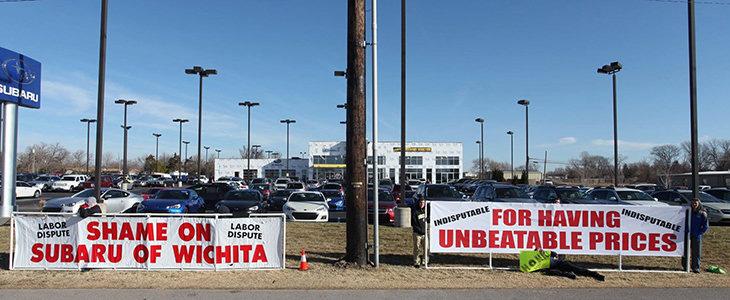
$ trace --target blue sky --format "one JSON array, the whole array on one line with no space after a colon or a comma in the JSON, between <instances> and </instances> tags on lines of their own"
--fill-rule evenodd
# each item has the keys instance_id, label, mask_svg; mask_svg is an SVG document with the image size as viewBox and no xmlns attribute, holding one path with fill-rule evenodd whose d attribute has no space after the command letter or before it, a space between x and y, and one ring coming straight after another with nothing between
<instances>
[{"instance_id":1,"label":"blue sky","mask_svg":"<svg viewBox=\"0 0 730 300\"><path fill-rule=\"evenodd\" d=\"M567 161L583 151L613 157L611 77L595 73L597 68L618 59L625 67L618 75L619 151L631 162L648 158L651 146L689 140L689 110L687 4L641 0L589 0L442 1L410 0L407 9L407 140L415 141L464 142L464 161L476 158L479 127L474 118L485 118L485 156L500 161L510 161L508 129L515 132L515 162L521 162L524 155L524 108L515 103L520 99L530 99L530 156L541 157L547 149L550 160ZM219 75L204 79L203 145L222 149L221 157L234 157L246 142L246 111L236 103L252 99L262 104L252 109L252 144L261 144L265 150L285 151L286 129L279 119L297 119L291 128L291 154L307 150L307 141L344 140L344 111L334 106L346 102L346 80L332 76L333 71L346 69L347 1L320 0L298 1L177 1L109 0L104 151L122 155L122 106L112 103L119 98L136 100L140 103L129 107L129 154L132 158L155 153L154 131L162 134L159 152L171 154L178 150L178 126L171 119L187 118L182 139L192 141L187 154L195 155L197 139L198 78L183 72L194 65L218 69ZM72 151L85 149L86 129L80 118L96 118L99 41L100 1L82 0L41 1L0 3L5 25L0 46L25 54L43 63L42 106L40 110L19 109L19 152L33 144L59 142ZM730 56L726 52L730 43L730 5L696 4L699 129L701 140L730 137L723 123L728 112ZM400 140L400 1L391 0L378 2L380 141ZM372 124L368 111L368 128Z\"/></svg>"}]
</instances>

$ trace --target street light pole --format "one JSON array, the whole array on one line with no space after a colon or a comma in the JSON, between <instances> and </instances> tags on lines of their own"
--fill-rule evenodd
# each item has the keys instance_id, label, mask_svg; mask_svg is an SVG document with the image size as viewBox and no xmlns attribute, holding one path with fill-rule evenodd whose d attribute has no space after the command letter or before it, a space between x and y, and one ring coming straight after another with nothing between
<instances>
[{"instance_id":1,"label":"street light pole","mask_svg":"<svg viewBox=\"0 0 730 300\"><path fill-rule=\"evenodd\" d=\"M531 101L527 100L523 99L524 100L520 100L516 103L525 107L525 121L526 127L525 135L526 153L525 173L524 182L525 184L529 184L529 120L529 116L528 107Z\"/></svg>"},{"instance_id":2,"label":"street light pole","mask_svg":"<svg viewBox=\"0 0 730 300\"><path fill-rule=\"evenodd\" d=\"M483 179L484 170L483 166L483 155L484 143L483 139L484 139L483 131L483 127L484 119L480 118L476 118L475 121L476 122L480 123L481 128L481 132L480 139L481 140L480 145L480 152L479 156L480 164L480 170L479 179Z\"/></svg>"},{"instance_id":3,"label":"street light pole","mask_svg":"<svg viewBox=\"0 0 730 300\"><path fill-rule=\"evenodd\" d=\"M89 119L85 118L80 120L82 122L86 122L87 124L87 143L86 154L87 158L86 163L86 174L89 174L89 170L90 152L89 154L90 146L90 123L93 123L97 121L94 119Z\"/></svg>"},{"instance_id":4,"label":"street light pole","mask_svg":"<svg viewBox=\"0 0 730 300\"><path fill-rule=\"evenodd\" d=\"M513 134L515 134L511 131L508 131L507 134L510 135L511 154L511 176L510 181L514 184L513 180L514 178L514 161L513 154L514 150L513 143Z\"/></svg>"},{"instance_id":5,"label":"street light pole","mask_svg":"<svg viewBox=\"0 0 730 300\"><path fill-rule=\"evenodd\" d=\"M219 149L215 149L215 150L217 153L217 158L220 159L220 152L223 150Z\"/></svg>"},{"instance_id":6,"label":"street light pole","mask_svg":"<svg viewBox=\"0 0 730 300\"><path fill-rule=\"evenodd\" d=\"M181 142L185 144L185 163L183 165L184 168L187 173L186 163L188 159L188 154L187 156L188 150L188 144L191 142L189 141L183 141Z\"/></svg>"},{"instance_id":7,"label":"street light pole","mask_svg":"<svg viewBox=\"0 0 730 300\"><path fill-rule=\"evenodd\" d=\"M286 175L288 178L289 174L289 125L292 123L296 123L296 121L294 120L287 119L285 120L280 120L281 123L286 123L287 125L287 144L286 171L287 172Z\"/></svg>"},{"instance_id":8,"label":"street light pole","mask_svg":"<svg viewBox=\"0 0 730 300\"><path fill-rule=\"evenodd\" d=\"M199 75L199 103L198 126L198 132L197 155L197 175L200 176L200 167L201 145L202 119L202 95L203 81L203 77L207 77L210 75L216 75L217 71L214 69L204 69L199 66L195 66L191 69L185 69L185 74L195 74Z\"/></svg>"},{"instance_id":9,"label":"street light pole","mask_svg":"<svg viewBox=\"0 0 730 300\"><path fill-rule=\"evenodd\" d=\"M251 146L250 139L250 133L251 107L260 105L260 103L248 101L244 101L246 102L239 102L238 105L241 106L246 106L248 111L248 128L247 149L247 172L250 172L250 160L251 153L250 150ZM247 173L244 173L244 177L246 177L245 174Z\"/></svg>"},{"instance_id":10,"label":"street light pole","mask_svg":"<svg viewBox=\"0 0 730 300\"><path fill-rule=\"evenodd\" d=\"M616 73L622 69L622 65L618 62L613 62L609 65L605 65L597 70L598 73L603 74L608 74L612 75L613 89L613 118L614 140L614 186L618 188L618 149L617 126L617 105L616 82Z\"/></svg>"},{"instance_id":11,"label":"street light pole","mask_svg":"<svg viewBox=\"0 0 730 300\"><path fill-rule=\"evenodd\" d=\"M127 161L127 152L128 130L132 127L127 125L127 108L129 105L133 105L138 102L134 100L129 100L119 99L113 103L120 104L124 104L124 123L122 127L124 131L123 154L123 164L122 177L124 178L122 182L122 189L127 189L127 184L126 180L128 174Z\"/></svg>"},{"instance_id":12,"label":"street light pole","mask_svg":"<svg viewBox=\"0 0 730 300\"><path fill-rule=\"evenodd\" d=\"M182 186L181 180L180 182L182 163L181 157L182 155L182 127L183 123L185 123L189 121L188 119L174 119L173 122L178 122L179 124L179 142L179 150L178 154L179 162L177 178L176 179L178 183L178 187Z\"/></svg>"},{"instance_id":13,"label":"street light pole","mask_svg":"<svg viewBox=\"0 0 730 300\"><path fill-rule=\"evenodd\" d=\"M155 160L158 161L159 161L158 155L159 143L159 138L161 135L162 134L154 133L153 132L153 136L157 137L156 138L156 149ZM156 166L155 167L156 169Z\"/></svg>"}]
</instances>

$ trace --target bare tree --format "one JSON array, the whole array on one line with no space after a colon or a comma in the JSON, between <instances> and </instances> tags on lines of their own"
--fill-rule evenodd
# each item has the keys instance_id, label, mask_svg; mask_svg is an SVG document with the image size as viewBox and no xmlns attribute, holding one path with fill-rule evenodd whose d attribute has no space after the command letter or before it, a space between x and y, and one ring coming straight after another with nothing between
<instances>
[{"instance_id":1,"label":"bare tree","mask_svg":"<svg viewBox=\"0 0 730 300\"><path fill-rule=\"evenodd\" d=\"M265 158L264 153L262 150L252 147L251 150L251 154L250 158L255 159ZM247 158L249 157L248 153L248 149L245 147L243 147L239 149L239 153L242 159L243 158Z\"/></svg>"},{"instance_id":2,"label":"bare tree","mask_svg":"<svg viewBox=\"0 0 730 300\"><path fill-rule=\"evenodd\" d=\"M665 177L664 183L667 188L671 186L671 178L670 176L672 168L676 165L681 154L681 150L678 146L670 144L665 144L667 145L656 146L652 148L651 153L653 157L654 163L655 168L657 168L662 172Z\"/></svg>"},{"instance_id":3,"label":"bare tree","mask_svg":"<svg viewBox=\"0 0 730 300\"><path fill-rule=\"evenodd\" d=\"M47 144L42 142L39 144L35 144L26 148L24 152L18 154L18 170L22 172L36 172L40 173L61 172L65 171L66 167L66 161L69 156L69 151L58 143L52 144Z\"/></svg>"}]
</instances>

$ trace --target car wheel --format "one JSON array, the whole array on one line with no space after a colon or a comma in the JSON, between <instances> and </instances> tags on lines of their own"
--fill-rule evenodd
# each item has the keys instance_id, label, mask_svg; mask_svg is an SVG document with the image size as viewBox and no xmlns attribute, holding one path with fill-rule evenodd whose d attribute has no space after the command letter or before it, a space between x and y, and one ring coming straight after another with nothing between
<instances>
[{"instance_id":1,"label":"car wheel","mask_svg":"<svg viewBox=\"0 0 730 300\"><path fill-rule=\"evenodd\" d=\"M33 195L34 198L39 198L41 194L40 191L36 190Z\"/></svg>"}]
</instances>

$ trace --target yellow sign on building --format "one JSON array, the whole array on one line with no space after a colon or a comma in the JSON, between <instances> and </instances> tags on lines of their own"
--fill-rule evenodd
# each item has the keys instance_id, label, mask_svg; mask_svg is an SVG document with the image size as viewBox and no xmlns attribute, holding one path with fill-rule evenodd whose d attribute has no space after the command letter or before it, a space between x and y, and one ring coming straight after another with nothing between
<instances>
[{"instance_id":1,"label":"yellow sign on building","mask_svg":"<svg viewBox=\"0 0 730 300\"><path fill-rule=\"evenodd\" d=\"M406 147L406 152L431 152L431 147ZM393 150L393 152L401 152L401 148L399 147L394 147Z\"/></svg>"}]
</instances>

